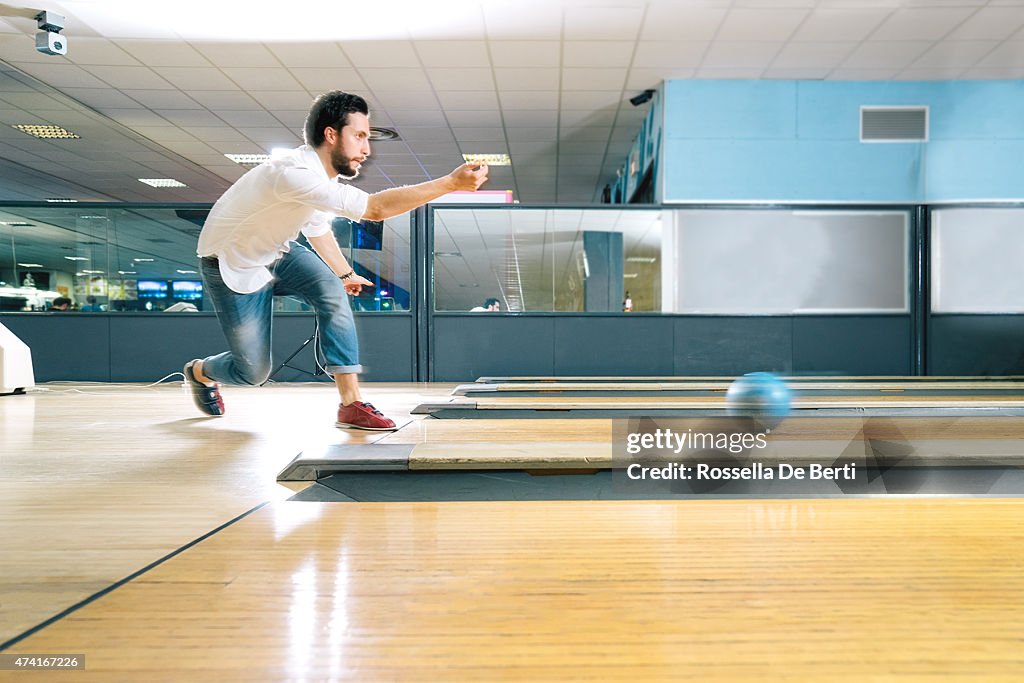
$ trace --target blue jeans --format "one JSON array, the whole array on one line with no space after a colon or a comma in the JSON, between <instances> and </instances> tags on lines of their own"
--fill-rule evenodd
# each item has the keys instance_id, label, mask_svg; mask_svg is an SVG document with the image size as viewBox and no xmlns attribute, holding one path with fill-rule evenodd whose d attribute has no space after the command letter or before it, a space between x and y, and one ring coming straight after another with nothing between
<instances>
[{"instance_id":1,"label":"blue jeans","mask_svg":"<svg viewBox=\"0 0 1024 683\"><path fill-rule=\"evenodd\" d=\"M229 351L203 359L202 373L215 381L227 384L261 385L268 379L272 368L271 345L273 300L274 295L290 295L302 299L314 309L319 327L319 344L326 371L332 374L362 372L358 359L358 343L353 314L341 280L315 253L293 241L289 251L270 267L274 280L256 292L245 294L234 292L222 280L217 259L210 257L201 258L201 272L205 287L205 295L212 301L229 346Z\"/></svg>"}]
</instances>

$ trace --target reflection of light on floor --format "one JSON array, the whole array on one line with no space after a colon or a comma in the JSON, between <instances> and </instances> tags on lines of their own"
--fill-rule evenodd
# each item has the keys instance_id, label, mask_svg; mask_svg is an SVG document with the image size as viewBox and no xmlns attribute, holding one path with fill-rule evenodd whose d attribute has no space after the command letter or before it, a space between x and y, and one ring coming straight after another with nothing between
<instances>
[{"instance_id":1,"label":"reflection of light on floor","mask_svg":"<svg viewBox=\"0 0 1024 683\"><path fill-rule=\"evenodd\" d=\"M280 502L273 507L274 539L279 541L286 537L293 531L308 522L317 520L321 515L322 508L320 504L303 502Z\"/></svg>"},{"instance_id":2,"label":"reflection of light on floor","mask_svg":"<svg viewBox=\"0 0 1024 683\"><path fill-rule=\"evenodd\" d=\"M331 680L340 680L343 674L352 674L345 666L345 662L347 654L344 647L346 640L349 623L348 606L349 574L348 559L345 551L341 549L334 579L334 586L330 619L327 625L330 648L330 668Z\"/></svg>"},{"instance_id":3,"label":"reflection of light on floor","mask_svg":"<svg viewBox=\"0 0 1024 683\"><path fill-rule=\"evenodd\" d=\"M302 567L292 574L291 603L288 616L289 648L288 668L290 680L304 680L311 668L316 629L316 567L314 558L309 558Z\"/></svg>"}]
</instances>

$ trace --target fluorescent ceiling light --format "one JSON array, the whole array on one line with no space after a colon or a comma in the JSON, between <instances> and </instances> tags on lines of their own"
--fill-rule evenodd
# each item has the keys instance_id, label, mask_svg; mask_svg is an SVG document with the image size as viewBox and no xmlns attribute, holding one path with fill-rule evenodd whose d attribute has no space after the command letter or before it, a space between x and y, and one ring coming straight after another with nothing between
<instances>
[{"instance_id":1,"label":"fluorescent ceiling light","mask_svg":"<svg viewBox=\"0 0 1024 683\"><path fill-rule=\"evenodd\" d=\"M654 257L629 257L625 260L628 262L647 263L654 263L658 260Z\"/></svg>"},{"instance_id":2,"label":"fluorescent ceiling light","mask_svg":"<svg viewBox=\"0 0 1024 683\"><path fill-rule=\"evenodd\" d=\"M180 274L198 274L197 271L191 270L179 270L175 271Z\"/></svg>"},{"instance_id":3,"label":"fluorescent ceiling light","mask_svg":"<svg viewBox=\"0 0 1024 683\"><path fill-rule=\"evenodd\" d=\"M462 154L463 158L466 163L475 164L486 164L490 166L507 166L512 164L508 154L499 154L477 153L475 154Z\"/></svg>"},{"instance_id":4,"label":"fluorescent ceiling light","mask_svg":"<svg viewBox=\"0 0 1024 683\"><path fill-rule=\"evenodd\" d=\"M44 266L42 264L32 263L18 263L17 265L22 267L35 268L40 268Z\"/></svg>"},{"instance_id":5,"label":"fluorescent ceiling light","mask_svg":"<svg viewBox=\"0 0 1024 683\"><path fill-rule=\"evenodd\" d=\"M156 260L152 258L134 258L133 261L136 262L153 262Z\"/></svg>"},{"instance_id":6,"label":"fluorescent ceiling light","mask_svg":"<svg viewBox=\"0 0 1024 683\"><path fill-rule=\"evenodd\" d=\"M0 225L3 225L13 227L32 227L35 225L30 223L24 222L0 222Z\"/></svg>"},{"instance_id":7,"label":"fluorescent ceiling light","mask_svg":"<svg viewBox=\"0 0 1024 683\"><path fill-rule=\"evenodd\" d=\"M65 256L63 257L67 260L74 261L85 261L89 260L88 257L72 256Z\"/></svg>"},{"instance_id":8,"label":"fluorescent ceiling light","mask_svg":"<svg viewBox=\"0 0 1024 683\"><path fill-rule=\"evenodd\" d=\"M178 187L188 187L184 184L174 179L166 178L152 178L148 179L137 179L141 182L150 186L159 188Z\"/></svg>"},{"instance_id":9,"label":"fluorescent ceiling light","mask_svg":"<svg viewBox=\"0 0 1024 683\"><path fill-rule=\"evenodd\" d=\"M627 273L622 276L626 279L632 279L638 277L638 273Z\"/></svg>"},{"instance_id":10,"label":"fluorescent ceiling light","mask_svg":"<svg viewBox=\"0 0 1024 683\"><path fill-rule=\"evenodd\" d=\"M49 203L76 203L80 200L68 198L47 198L45 201Z\"/></svg>"},{"instance_id":11,"label":"fluorescent ceiling light","mask_svg":"<svg viewBox=\"0 0 1024 683\"><path fill-rule=\"evenodd\" d=\"M123 275L132 274L136 274L136 271L123 271L119 270L118 273L119 274Z\"/></svg>"},{"instance_id":12,"label":"fluorescent ceiling light","mask_svg":"<svg viewBox=\"0 0 1024 683\"><path fill-rule=\"evenodd\" d=\"M101 270L83 270L82 273L87 274L102 274L105 272Z\"/></svg>"},{"instance_id":13,"label":"fluorescent ceiling light","mask_svg":"<svg viewBox=\"0 0 1024 683\"><path fill-rule=\"evenodd\" d=\"M271 159L271 155L267 154L226 154L223 155L235 163L243 165L258 165Z\"/></svg>"},{"instance_id":14,"label":"fluorescent ceiling light","mask_svg":"<svg viewBox=\"0 0 1024 683\"><path fill-rule=\"evenodd\" d=\"M44 139L79 139L80 136L59 126L51 125L17 124L12 124L12 127L37 138Z\"/></svg>"}]
</instances>

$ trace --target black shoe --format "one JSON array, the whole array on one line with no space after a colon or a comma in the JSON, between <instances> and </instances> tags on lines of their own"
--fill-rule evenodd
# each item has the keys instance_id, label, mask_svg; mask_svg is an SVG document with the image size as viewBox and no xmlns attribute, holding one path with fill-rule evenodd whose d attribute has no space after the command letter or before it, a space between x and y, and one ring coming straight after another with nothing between
<instances>
[{"instance_id":1,"label":"black shoe","mask_svg":"<svg viewBox=\"0 0 1024 683\"><path fill-rule=\"evenodd\" d=\"M225 412L224 404L220 392L220 385L209 386L197 380L191 368L199 359L188 362L183 370L185 381L189 384L195 405L205 414L211 416L223 416Z\"/></svg>"}]
</instances>

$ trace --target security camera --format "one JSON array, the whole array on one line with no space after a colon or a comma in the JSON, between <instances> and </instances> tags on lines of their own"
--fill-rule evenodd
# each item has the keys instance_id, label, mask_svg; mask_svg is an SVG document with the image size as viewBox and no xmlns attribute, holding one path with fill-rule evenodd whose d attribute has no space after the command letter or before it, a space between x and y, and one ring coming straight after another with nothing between
<instances>
[{"instance_id":1,"label":"security camera","mask_svg":"<svg viewBox=\"0 0 1024 683\"><path fill-rule=\"evenodd\" d=\"M639 106L651 100L656 92L654 89L645 89L643 92L633 97L628 101L634 106Z\"/></svg>"},{"instance_id":2,"label":"security camera","mask_svg":"<svg viewBox=\"0 0 1024 683\"><path fill-rule=\"evenodd\" d=\"M67 40L58 33L65 27L65 17L49 11L42 11L34 17L41 32L36 34L36 50L42 53L52 55L65 55L67 51Z\"/></svg>"},{"instance_id":3,"label":"security camera","mask_svg":"<svg viewBox=\"0 0 1024 683\"><path fill-rule=\"evenodd\" d=\"M36 50L42 53L52 55L65 55L67 52L67 41L65 37L57 33L53 32L44 31L36 34Z\"/></svg>"}]
</instances>

